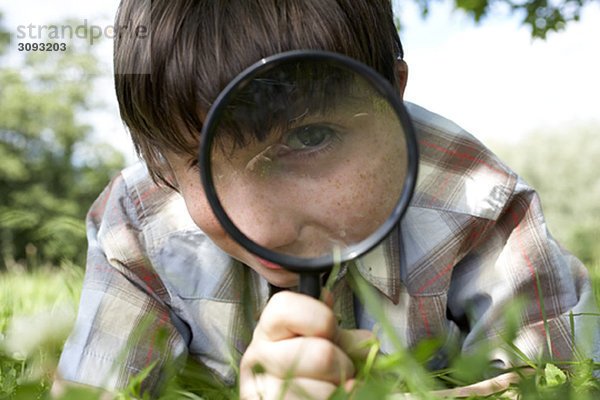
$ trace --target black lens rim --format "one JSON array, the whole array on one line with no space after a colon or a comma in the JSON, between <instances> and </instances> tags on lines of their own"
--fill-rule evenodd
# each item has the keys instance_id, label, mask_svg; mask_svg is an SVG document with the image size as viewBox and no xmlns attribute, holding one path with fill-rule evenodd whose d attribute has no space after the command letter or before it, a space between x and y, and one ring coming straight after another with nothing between
<instances>
[{"instance_id":1,"label":"black lens rim","mask_svg":"<svg viewBox=\"0 0 600 400\"><path fill-rule=\"evenodd\" d=\"M334 52L311 50L296 50L281 53L262 59L246 69L230 82L219 95L209 111L202 129L198 161L201 178L205 194L214 214L228 235L252 254L281 266L291 271L299 273L316 273L328 271L335 263L343 263L356 258L370 251L384 239L399 222L406 211L413 195L418 173L419 153L414 128L402 101L390 83L372 68L352 58ZM215 130L220 114L237 87L244 84L259 74L280 64L294 61L312 61L327 62L357 73L373 86L393 107L399 118L404 131L407 148L407 169L405 185L399 200L389 218L372 234L361 242L349 246L336 255L332 254L315 258L303 258L275 252L259 245L250 239L240 231L226 213L218 198L212 177L210 154Z\"/></svg>"}]
</instances>

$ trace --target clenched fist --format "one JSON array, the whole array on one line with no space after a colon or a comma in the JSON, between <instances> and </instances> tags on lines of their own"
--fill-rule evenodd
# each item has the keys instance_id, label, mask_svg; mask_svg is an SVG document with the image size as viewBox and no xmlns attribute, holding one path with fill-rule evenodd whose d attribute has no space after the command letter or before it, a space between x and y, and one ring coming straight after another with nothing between
<instances>
[{"instance_id":1,"label":"clenched fist","mask_svg":"<svg viewBox=\"0 0 600 400\"><path fill-rule=\"evenodd\" d=\"M285 291L274 294L264 309L250 344L241 361L240 370L240 397L245 400L254 399L279 399L283 390L285 399L326 399L342 384L347 388L352 387L355 370L351 357L358 357L367 355L360 345L373 337L372 332L361 330L343 330L338 328L336 319L330 305L302 294Z\"/></svg>"}]
</instances>

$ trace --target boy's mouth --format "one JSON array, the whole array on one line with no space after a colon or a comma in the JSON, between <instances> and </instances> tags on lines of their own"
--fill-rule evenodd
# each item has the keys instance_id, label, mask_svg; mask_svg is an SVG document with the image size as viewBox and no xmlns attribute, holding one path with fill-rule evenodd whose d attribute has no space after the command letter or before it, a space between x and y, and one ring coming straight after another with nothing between
<instances>
[{"instance_id":1,"label":"boy's mouth","mask_svg":"<svg viewBox=\"0 0 600 400\"><path fill-rule=\"evenodd\" d=\"M268 269L273 270L281 270L285 269L283 267L279 265L263 259L257 256L254 256L261 265Z\"/></svg>"}]
</instances>

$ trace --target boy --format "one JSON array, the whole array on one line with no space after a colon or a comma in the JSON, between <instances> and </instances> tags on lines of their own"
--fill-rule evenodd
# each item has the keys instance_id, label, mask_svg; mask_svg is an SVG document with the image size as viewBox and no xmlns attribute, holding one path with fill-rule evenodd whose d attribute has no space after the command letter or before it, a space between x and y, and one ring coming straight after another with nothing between
<instances>
[{"instance_id":1,"label":"boy","mask_svg":"<svg viewBox=\"0 0 600 400\"><path fill-rule=\"evenodd\" d=\"M374 68L403 95L408 73L388 0L230 0L226 1L160 0L149 2L122 0L116 25L121 28L115 42L115 84L122 117L144 162L123 170L93 204L87 219L89 246L86 275L77 322L59 363L59 379L112 389L125 386L132 375L157 362L142 387L154 393L161 385L168 360L189 357L201 363L230 385L236 377L234 365L238 363L241 398L277 398L287 373L293 370L292 387L316 398L327 398L338 385L352 386L355 371L352 360L360 343L370 338L375 321L353 297L343 276L338 279L326 304L284 289L297 285L297 275L254 258L225 234L208 205L200 181L196 159L203 118L223 87L245 68L264 57L292 49L318 49L346 54ZM382 308L401 341L409 347L427 336L457 337L463 352L473 348L479 341L496 338L504 306L517 295L528 299L515 343L527 356L535 357L540 347L559 361L571 359L573 347L568 313L596 312L587 271L581 263L562 248L547 233L536 193L476 140L449 121L408 103L420 145L420 177L412 203L399 228L361 262L360 274L378 290ZM514 360L498 349L489 363L501 369L510 368ZM149 36L136 35L131 26L148 23ZM590 317L576 317L576 336L583 324L591 325ZM383 351L392 351L389 337L381 336ZM256 364L263 366L263 372L254 374ZM274 230L262 232L266 236L279 234ZM552 348L545 348L549 334ZM246 318L249 310L256 320Z\"/></svg>"}]
</instances>

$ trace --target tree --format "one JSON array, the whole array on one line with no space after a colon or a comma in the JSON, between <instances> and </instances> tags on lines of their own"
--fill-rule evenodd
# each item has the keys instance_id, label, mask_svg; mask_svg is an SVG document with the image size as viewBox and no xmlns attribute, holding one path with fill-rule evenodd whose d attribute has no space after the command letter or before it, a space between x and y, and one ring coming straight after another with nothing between
<instances>
[{"instance_id":1,"label":"tree","mask_svg":"<svg viewBox=\"0 0 600 400\"><path fill-rule=\"evenodd\" d=\"M92 127L80 121L81 113L99 107L93 101L93 83L100 75L99 65L87 41L71 41L65 51L49 52L35 51L20 53L22 59L17 67L0 67L0 267L6 267L18 260L27 260L29 264L42 262L59 263L64 259L83 264L86 248L84 217L93 200L116 172L124 165L123 155L107 145L91 142ZM0 49L6 50L7 34L0 27ZM0 53L0 59L7 55Z\"/></svg>"},{"instance_id":2,"label":"tree","mask_svg":"<svg viewBox=\"0 0 600 400\"><path fill-rule=\"evenodd\" d=\"M522 23L530 27L532 37L545 39L548 32L553 31L559 31L565 28L566 24L570 22L579 20L581 12L585 5L598 0L454 0L455 8L464 10L469 15L477 22L481 21L485 16L489 14L492 6L497 5L505 5L514 13L523 15ZM424 17L428 14L430 6L435 0L414 0L419 6Z\"/></svg>"}]
</instances>

